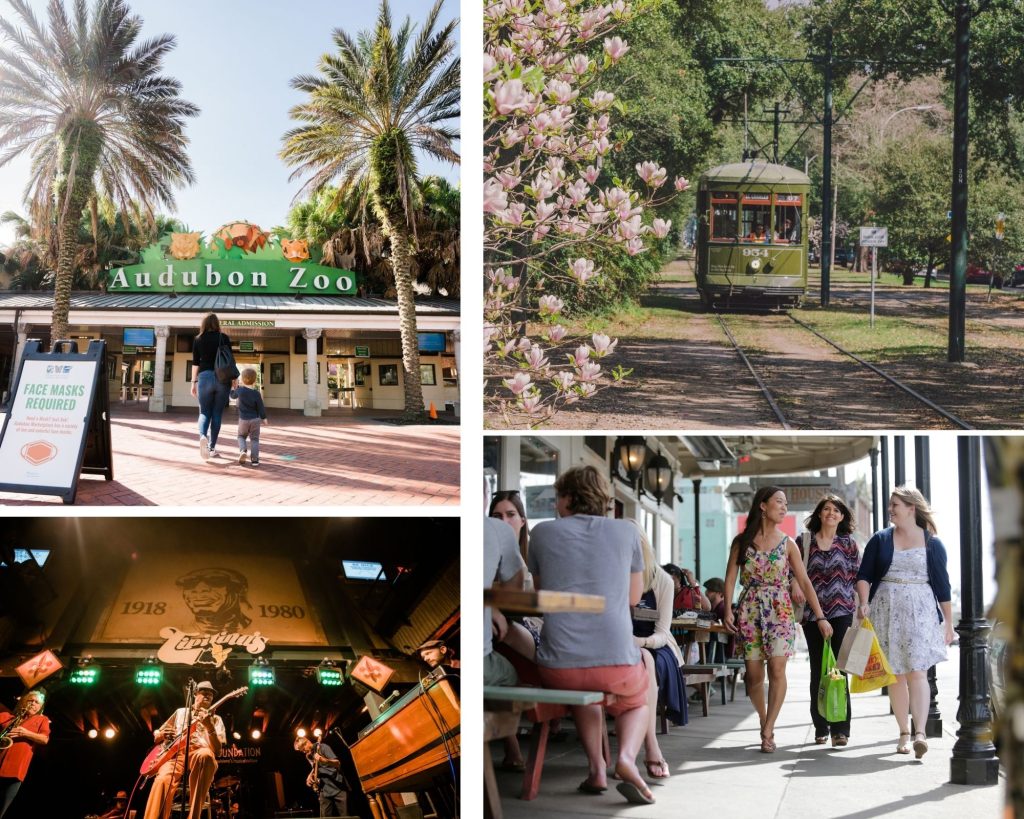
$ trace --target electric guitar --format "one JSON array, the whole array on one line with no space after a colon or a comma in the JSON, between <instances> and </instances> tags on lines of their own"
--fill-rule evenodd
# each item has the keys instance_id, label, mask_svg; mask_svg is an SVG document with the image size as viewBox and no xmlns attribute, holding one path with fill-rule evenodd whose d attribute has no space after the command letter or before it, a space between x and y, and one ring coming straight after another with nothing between
<instances>
[{"instance_id":1,"label":"electric guitar","mask_svg":"<svg viewBox=\"0 0 1024 819\"><path fill-rule=\"evenodd\" d=\"M154 776L162 766L180 752L187 738L193 734L202 722L200 718L194 718L186 729L168 741L155 745L147 755L140 767L140 774L145 777ZM227 694L212 705L207 711L207 715L212 714L220 705L229 700L244 695L248 690L248 686L243 686Z\"/></svg>"}]
</instances>

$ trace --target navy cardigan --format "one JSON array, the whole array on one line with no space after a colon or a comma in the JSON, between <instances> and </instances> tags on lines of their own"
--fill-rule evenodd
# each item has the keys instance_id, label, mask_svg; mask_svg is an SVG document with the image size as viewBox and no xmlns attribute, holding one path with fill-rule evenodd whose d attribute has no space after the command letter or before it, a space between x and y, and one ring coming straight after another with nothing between
<instances>
[{"instance_id":1,"label":"navy cardigan","mask_svg":"<svg viewBox=\"0 0 1024 819\"><path fill-rule=\"evenodd\" d=\"M866 545L857 579L870 583L869 601L872 600L882 579L890 568L894 553L893 526L875 533ZM938 537L926 531L926 556L928 579L937 603L949 602L951 598L951 591L947 568L947 554L944 546ZM943 619L941 611L938 607L940 623Z\"/></svg>"}]
</instances>

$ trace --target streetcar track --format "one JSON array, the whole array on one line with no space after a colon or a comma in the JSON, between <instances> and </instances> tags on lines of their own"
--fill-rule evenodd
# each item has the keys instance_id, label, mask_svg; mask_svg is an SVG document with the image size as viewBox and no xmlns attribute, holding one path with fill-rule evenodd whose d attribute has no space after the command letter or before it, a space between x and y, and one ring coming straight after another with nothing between
<instances>
[{"instance_id":1,"label":"streetcar track","mask_svg":"<svg viewBox=\"0 0 1024 819\"><path fill-rule=\"evenodd\" d=\"M956 426L962 429L973 430L975 427L934 402L897 378L851 352L794 316L787 312L785 314L792 322L813 334L845 356L872 372ZM777 400L732 333L722 315L715 313L716 318L734 349L748 369L768 403L775 417L785 430L793 429L779 405Z\"/></svg>"}]
</instances>

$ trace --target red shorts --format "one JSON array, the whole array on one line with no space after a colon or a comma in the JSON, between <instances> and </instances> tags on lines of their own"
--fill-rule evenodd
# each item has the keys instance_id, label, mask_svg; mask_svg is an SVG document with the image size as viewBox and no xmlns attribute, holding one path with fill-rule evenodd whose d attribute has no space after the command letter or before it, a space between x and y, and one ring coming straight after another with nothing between
<instances>
[{"instance_id":1,"label":"red shorts","mask_svg":"<svg viewBox=\"0 0 1024 819\"><path fill-rule=\"evenodd\" d=\"M607 712L614 716L647 705L648 674L642 662L632 666L625 665L581 668L549 668L537 666L544 687L566 690L601 691L616 694L616 699L614 703L606 707Z\"/></svg>"}]
</instances>

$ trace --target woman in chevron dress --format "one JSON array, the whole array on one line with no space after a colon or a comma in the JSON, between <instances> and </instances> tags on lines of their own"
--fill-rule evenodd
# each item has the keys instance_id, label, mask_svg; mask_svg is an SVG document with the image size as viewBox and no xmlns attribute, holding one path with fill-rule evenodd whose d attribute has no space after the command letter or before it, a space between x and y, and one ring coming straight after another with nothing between
<instances>
[{"instance_id":1,"label":"woman in chevron dress","mask_svg":"<svg viewBox=\"0 0 1024 819\"><path fill-rule=\"evenodd\" d=\"M837 656L843 639L852 622L856 607L855 587L860 561L859 549L852 535L854 524L852 513L839 497L829 494L822 499L805 522L807 530L802 537L801 553L823 613L833 629L831 644ZM829 723L817 710L817 698L824 641L812 610L808 605L801 623L809 651L811 668L810 711L815 730L815 744L826 744L830 735L833 748L847 745L850 734L851 704L847 686L847 718L841 722ZM794 584L794 603L803 603L798 586Z\"/></svg>"}]
</instances>

